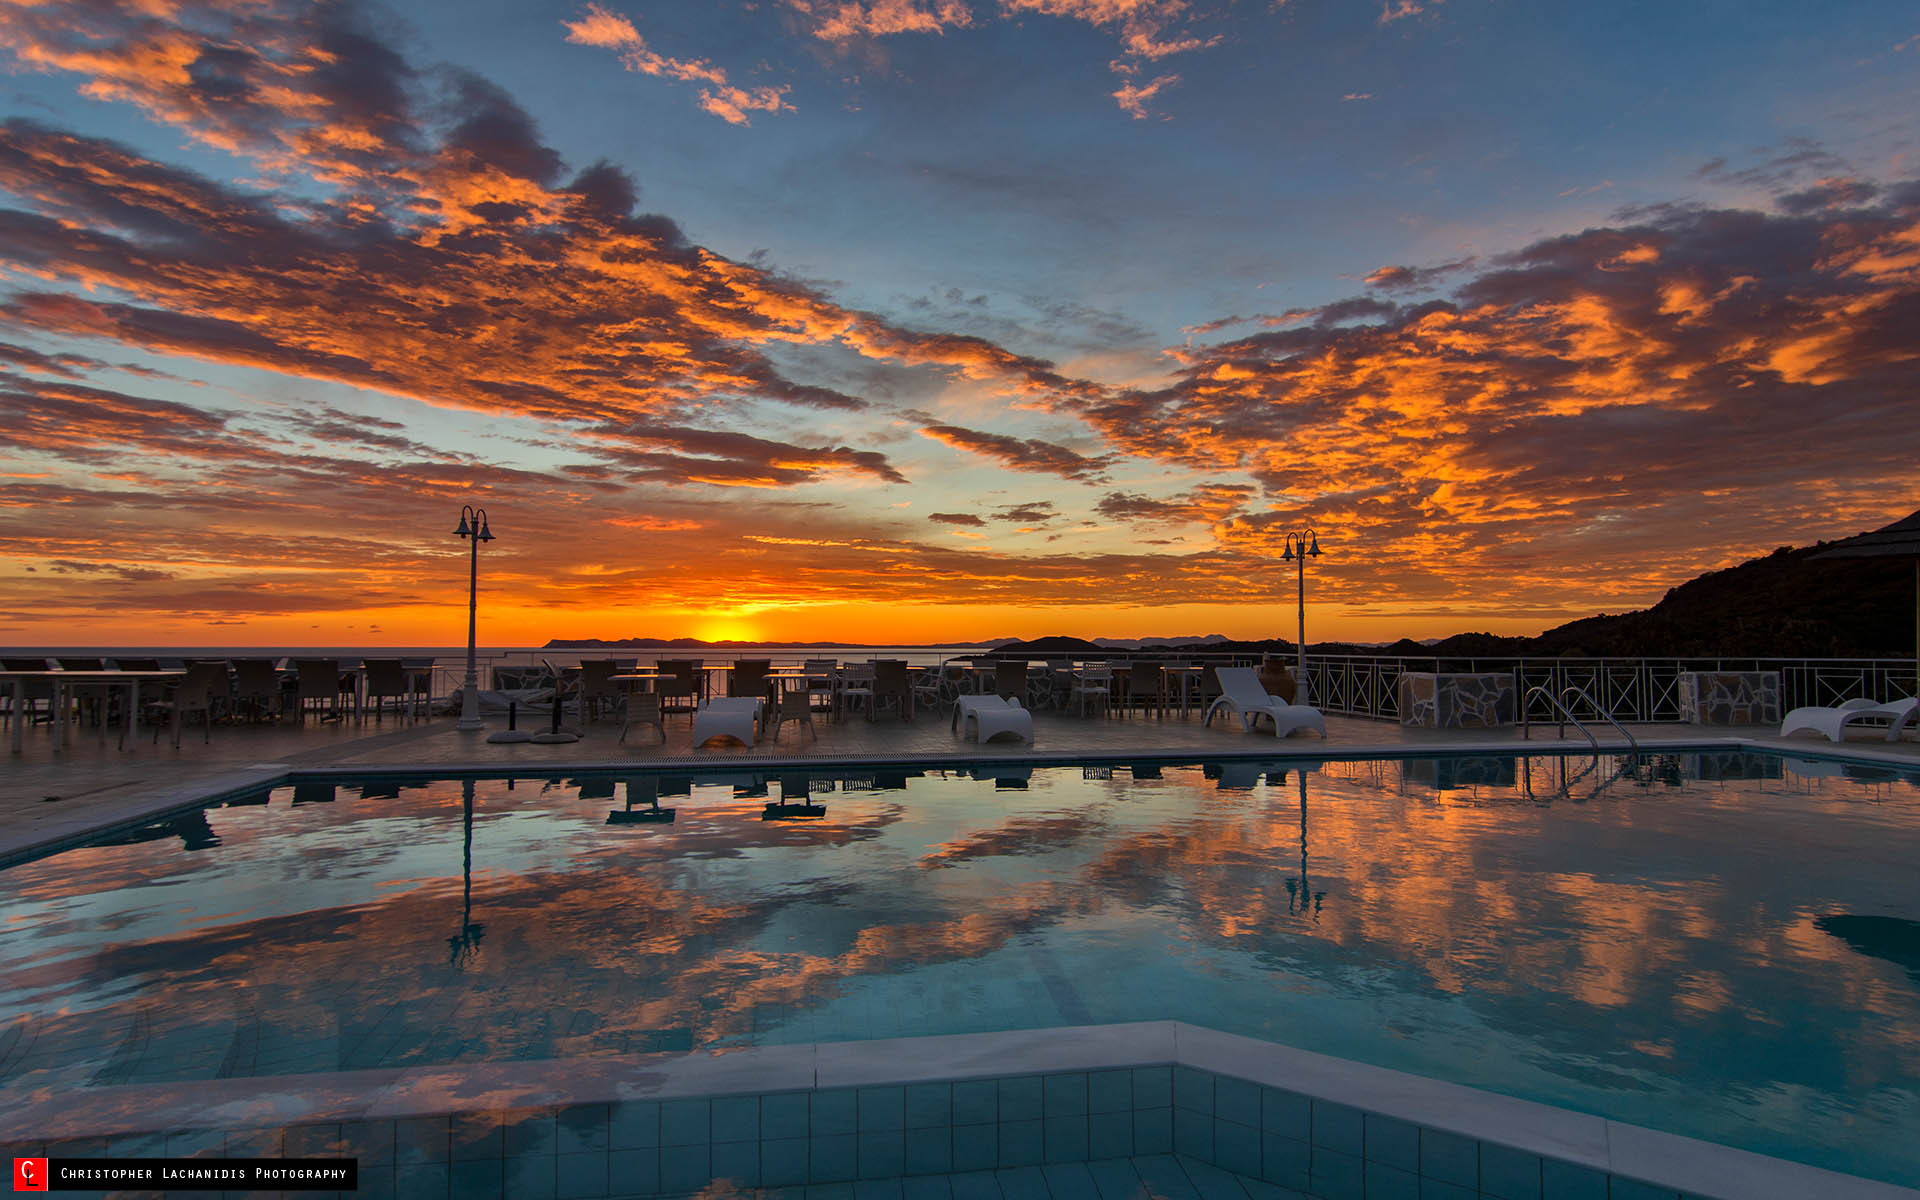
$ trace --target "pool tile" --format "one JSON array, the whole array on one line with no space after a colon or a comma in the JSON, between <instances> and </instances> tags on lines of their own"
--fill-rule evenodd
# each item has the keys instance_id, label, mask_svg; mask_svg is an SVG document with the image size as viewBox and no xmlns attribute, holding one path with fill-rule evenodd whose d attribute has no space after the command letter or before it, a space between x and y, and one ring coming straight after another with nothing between
<instances>
[{"instance_id":1,"label":"pool tile","mask_svg":"<svg viewBox=\"0 0 1920 1200\"><path fill-rule=\"evenodd\" d=\"M760 1127L761 1098L756 1096L717 1098L713 1100L710 1113L711 1139L714 1144L758 1141L761 1136Z\"/></svg>"},{"instance_id":2,"label":"pool tile","mask_svg":"<svg viewBox=\"0 0 1920 1200\"><path fill-rule=\"evenodd\" d=\"M1263 1087L1261 1091L1261 1130L1267 1134L1274 1134L1303 1141L1311 1141L1311 1104L1307 1096L1282 1089Z\"/></svg>"},{"instance_id":3,"label":"pool tile","mask_svg":"<svg viewBox=\"0 0 1920 1200\"><path fill-rule=\"evenodd\" d=\"M608 1154L609 1174L609 1191L615 1194L638 1194L658 1192L660 1188L660 1151L656 1148L641 1149L614 1149Z\"/></svg>"},{"instance_id":4,"label":"pool tile","mask_svg":"<svg viewBox=\"0 0 1920 1200\"><path fill-rule=\"evenodd\" d=\"M936 1128L910 1129L905 1132L904 1173L909 1176L947 1173L952 1170L952 1130L945 1126Z\"/></svg>"},{"instance_id":5,"label":"pool tile","mask_svg":"<svg viewBox=\"0 0 1920 1200\"><path fill-rule=\"evenodd\" d=\"M952 1154L953 1170L957 1172L988 1170L998 1166L998 1124L983 1125L956 1125L952 1131Z\"/></svg>"},{"instance_id":6,"label":"pool tile","mask_svg":"<svg viewBox=\"0 0 1920 1200\"><path fill-rule=\"evenodd\" d=\"M173 1132L165 1135L166 1157L218 1157L224 1153L225 1135L223 1130L191 1130Z\"/></svg>"},{"instance_id":7,"label":"pool tile","mask_svg":"<svg viewBox=\"0 0 1920 1200\"><path fill-rule=\"evenodd\" d=\"M898 1131L904 1128L904 1087L899 1087L860 1088L857 1095L858 1132L862 1134Z\"/></svg>"},{"instance_id":8,"label":"pool tile","mask_svg":"<svg viewBox=\"0 0 1920 1200\"><path fill-rule=\"evenodd\" d=\"M950 1182L944 1173L936 1176L918 1178L910 1176L901 1180L901 1200L952 1200L952 1188Z\"/></svg>"},{"instance_id":9,"label":"pool tile","mask_svg":"<svg viewBox=\"0 0 1920 1200\"><path fill-rule=\"evenodd\" d=\"M1043 1170L1051 1200L1101 1200L1099 1192L1084 1162L1069 1162L1046 1165Z\"/></svg>"},{"instance_id":10,"label":"pool tile","mask_svg":"<svg viewBox=\"0 0 1920 1200\"><path fill-rule=\"evenodd\" d=\"M1013 1168L1003 1168L995 1173L1004 1200L1050 1200L1050 1193L1045 1175L1037 1165Z\"/></svg>"},{"instance_id":11,"label":"pool tile","mask_svg":"<svg viewBox=\"0 0 1920 1200\"><path fill-rule=\"evenodd\" d=\"M706 1100L678 1100L663 1102L661 1106L661 1147L705 1146L711 1141L711 1103Z\"/></svg>"},{"instance_id":12,"label":"pool tile","mask_svg":"<svg viewBox=\"0 0 1920 1200\"><path fill-rule=\"evenodd\" d=\"M1364 1163L1365 1200L1420 1200L1420 1179L1416 1172L1397 1169L1375 1160Z\"/></svg>"},{"instance_id":13,"label":"pool tile","mask_svg":"<svg viewBox=\"0 0 1920 1200\"><path fill-rule=\"evenodd\" d=\"M1350 1155L1317 1146L1313 1149L1311 1180L1308 1191L1321 1200L1364 1200L1364 1160L1358 1155Z\"/></svg>"},{"instance_id":14,"label":"pool tile","mask_svg":"<svg viewBox=\"0 0 1920 1200\"><path fill-rule=\"evenodd\" d=\"M1024 1076L998 1080L999 1122L1039 1120L1043 1113L1041 1076Z\"/></svg>"},{"instance_id":15,"label":"pool tile","mask_svg":"<svg viewBox=\"0 0 1920 1200\"><path fill-rule=\"evenodd\" d=\"M352 1141L346 1141L346 1155L362 1158L363 1164L392 1165L393 1123L387 1120L367 1122L301 1124L287 1127L284 1131L283 1152L287 1157L333 1157L342 1154L343 1132L350 1130L363 1137L370 1153L362 1155ZM164 1154L164 1141L158 1149L136 1150L130 1146L141 1139L112 1138L110 1142L111 1152L117 1156L142 1157Z\"/></svg>"},{"instance_id":16,"label":"pool tile","mask_svg":"<svg viewBox=\"0 0 1920 1200\"><path fill-rule=\"evenodd\" d=\"M1091 1161L1085 1165L1099 1192L1100 1200L1144 1200L1147 1195L1145 1186L1129 1157Z\"/></svg>"},{"instance_id":17,"label":"pool tile","mask_svg":"<svg viewBox=\"0 0 1920 1200\"><path fill-rule=\"evenodd\" d=\"M1343 1105L1314 1099L1312 1103L1311 1142L1317 1148L1325 1148L1340 1154L1360 1159L1364 1152L1364 1134L1363 1115L1360 1110Z\"/></svg>"},{"instance_id":18,"label":"pool tile","mask_svg":"<svg viewBox=\"0 0 1920 1200\"><path fill-rule=\"evenodd\" d=\"M1211 1116L1214 1111L1214 1077L1212 1073L1185 1066L1176 1066L1173 1070L1173 1085L1174 1107L1181 1108Z\"/></svg>"},{"instance_id":19,"label":"pool tile","mask_svg":"<svg viewBox=\"0 0 1920 1200\"><path fill-rule=\"evenodd\" d=\"M1044 1161L1044 1122L1038 1118L1030 1120L1003 1120L999 1126L999 1166L1004 1168L1036 1166Z\"/></svg>"},{"instance_id":20,"label":"pool tile","mask_svg":"<svg viewBox=\"0 0 1920 1200\"><path fill-rule=\"evenodd\" d=\"M1214 1115L1218 1118L1257 1128L1261 1123L1262 1089L1257 1085L1246 1081L1218 1075L1214 1087Z\"/></svg>"},{"instance_id":21,"label":"pool tile","mask_svg":"<svg viewBox=\"0 0 1920 1200\"><path fill-rule=\"evenodd\" d=\"M952 1085L944 1083L909 1085L905 1090L905 1120L907 1128L916 1129L950 1125L952 1121Z\"/></svg>"},{"instance_id":22,"label":"pool tile","mask_svg":"<svg viewBox=\"0 0 1920 1200\"><path fill-rule=\"evenodd\" d=\"M608 1195L610 1176L610 1155L606 1150L595 1152L563 1153L556 1156L556 1200L585 1200Z\"/></svg>"},{"instance_id":23,"label":"pool tile","mask_svg":"<svg viewBox=\"0 0 1920 1200\"><path fill-rule=\"evenodd\" d=\"M655 1149L660 1145L660 1104L653 1101L623 1101L609 1107L609 1147L614 1150Z\"/></svg>"},{"instance_id":24,"label":"pool tile","mask_svg":"<svg viewBox=\"0 0 1920 1200\"><path fill-rule=\"evenodd\" d=\"M662 1148L660 1161L661 1191L669 1193L690 1192L702 1189L712 1180L710 1149L706 1144L696 1146L666 1146Z\"/></svg>"},{"instance_id":25,"label":"pool tile","mask_svg":"<svg viewBox=\"0 0 1920 1200\"><path fill-rule=\"evenodd\" d=\"M451 1161L451 1119L446 1116L415 1118L401 1118L394 1121L394 1164L401 1168L430 1163L443 1163Z\"/></svg>"},{"instance_id":26,"label":"pool tile","mask_svg":"<svg viewBox=\"0 0 1920 1200\"><path fill-rule=\"evenodd\" d=\"M350 1197L354 1200L401 1200L397 1189L394 1168L389 1164L369 1167L363 1164L357 1174L358 1190L339 1194L344 1197ZM311 1195L326 1195L326 1193L297 1193L304 1198ZM549 1196L536 1200L551 1200Z\"/></svg>"},{"instance_id":27,"label":"pool tile","mask_svg":"<svg viewBox=\"0 0 1920 1200\"><path fill-rule=\"evenodd\" d=\"M1239 1176L1238 1181L1250 1200L1311 1200L1306 1193L1294 1189L1281 1187L1252 1177Z\"/></svg>"},{"instance_id":28,"label":"pool tile","mask_svg":"<svg viewBox=\"0 0 1920 1200\"><path fill-rule=\"evenodd\" d=\"M760 1161L762 1184L769 1187L791 1187L807 1184L809 1175L809 1141L804 1138L766 1139L760 1143Z\"/></svg>"},{"instance_id":29,"label":"pool tile","mask_svg":"<svg viewBox=\"0 0 1920 1200\"><path fill-rule=\"evenodd\" d=\"M1180 1165L1202 1200L1248 1200L1248 1194L1234 1174L1216 1165L1203 1161L1185 1158L1180 1158Z\"/></svg>"},{"instance_id":30,"label":"pool tile","mask_svg":"<svg viewBox=\"0 0 1920 1200\"><path fill-rule=\"evenodd\" d=\"M857 1092L852 1089L831 1089L811 1093L809 1134L814 1137L856 1134L858 1129Z\"/></svg>"},{"instance_id":31,"label":"pool tile","mask_svg":"<svg viewBox=\"0 0 1920 1200\"><path fill-rule=\"evenodd\" d=\"M858 1180L854 1184L854 1200L903 1200L903 1190L899 1179Z\"/></svg>"},{"instance_id":32,"label":"pool tile","mask_svg":"<svg viewBox=\"0 0 1920 1200\"><path fill-rule=\"evenodd\" d=\"M394 1172L395 1188L398 1195L423 1200L442 1200L450 1197L450 1163L444 1161L397 1165Z\"/></svg>"},{"instance_id":33,"label":"pool tile","mask_svg":"<svg viewBox=\"0 0 1920 1200\"><path fill-rule=\"evenodd\" d=\"M1168 1066L1152 1067L1136 1068L1132 1069L1132 1103L1135 1110L1172 1107L1172 1068Z\"/></svg>"},{"instance_id":34,"label":"pool tile","mask_svg":"<svg viewBox=\"0 0 1920 1200\"><path fill-rule=\"evenodd\" d=\"M1134 1156L1171 1153L1173 1145L1172 1108L1142 1109L1136 1108L1133 1113Z\"/></svg>"},{"instance_id":35,"label":"pool tile","mask_svg":"<svg viewBox=\"0 0 1920 1200\"><path fill-rule=\"evenodd\" d=\"M282 1157L283 1131L278 1128L267 1129L233 1130L226 1132L223 1154L228 1157L248 1158L259 1157ZM89 1139L100 1144L100 1150L83 1155L96 1157L104 1154L104 1139Z\"/></svg>"},{"instance_id":36,"label":"pool tile","mask_svg":"<svg viewBox=\"0 0 1920 1200\"><path fill-rule=\"evenodd\" d=\"M998 1084L992 1080L973 1080L953 1083L952 1088L952 1121L955 1126L996 1123L998 1119Z\"/></svg>"},{"instance_id":37,"label":"pool tile","mask_svg":"<svg viewBox=\"0 0 1920 1200\"><path fill-rule=\"evenodd\" d=\"M1129 1157L1133 1154L1133 1126L1132 1113L1128 1111L1095 1112L1089 1119L1089 1134L1088 1157L1094 1159Z\"/></svg>"},{"instance_id":38,"label":"pool tile","mask_svg":"<svg viewBox=\"0 0 1920 1200\"><path fill-rule=\"evenodd\" d=\"M809 1135L809 1093L803 1092L780 1093L760 1097L760 1135L761 1140L804 1138Z\"/></svg>"},{"instance_id":39,"label":"pool tile","mask_svg":"<svg viewBox=\"0 0 1920 1200\"><path fill-rule=\"evenodd\" d=\"M1423 1180L1431 1180L1477 1190L1479 1178L1478 1163L1478 1143L1473 1139L1421 1126L1416 1128L1418 1145L1418 1163L1417 1172Z\"/></svg>"},{"instance_id":40,"label":"pool tile","mask_svg":"<svg viewBox=\"0 0 1920 1200\"><path fill-rule=\"evenodd\" d=\"M1679 1192L1670 1188L1661 1188L1651 1184L1614 1175L1610 1177L1609 1200L1679 1200Z\"/></svg>"},{"instance_id":41,"label":"pool tile","mask_svg":"<svg viewBox=\"0 0 1920 1200\"><path fill-rule=\"evenodd\" d=\"M1043 1081L1043 1116L1048 1119L1066 1117L1084 1116L1088 1111L1088 1075L1084 1073L1069 1073L1044 1076Z\"/></svg>"},{"instance_id":42,"label":"pool tile","mask_svg":"<svg viewBox=\"0 0 1920 1200\"><path fill-rule=\"evenodd\" d=\"M809 1183L850 1182L858 1176L858 1137L852 1133L811 1137L809 1151Z\"/></svg>"},{"instance_id":43,"label":"pool tile","mask_svg":"<svg viewBox=\"0 0 1920 1200\"><path fill-rule=\"evenodd\" d=\"M1419 1127L1406 1122L1366 1112L1363 1122L1364 1144L1364 1157L1370 1162L1377 1162L1399 1170L1418 1174L1420 1167Z\"/></svg>"},{"instance_id":44,"label":"pool tile","mask_svg":"<svg viewBox=\"0 0 1920 1200\"><path fill-rule=\"evenodd\" d=\"M1213 1125L1213 1156L1209 1161L1226 1170L1256 1178L1260 1173L1262 1148L1260 1132L1251 1126L1216 1118Z\"/></svg>"},{"instance_id":45,"label":"pool tile","mask_svg":"<svg viewBox=\"0 0 1920 1200\"><path fill-rule=\"evenodd\" d=\"M855 1195L853 1182L849 1181L809 1185L805 1192L805 1200L854 1200Z\"/></svg>"},{"instance_id":46,"label":"pool tile","mask_svg":"<svg viewBox=\"0 0 1920 1200\"><path fill-rule=\"evenodd\" d=\"M565 1107L558 1110L555 1117L558 1153L569 1154L606 1151L610 1146L610 1106L606 1104L590 1104Z\"/></svg>"},{"instance_id":47,"label":"pool tile","mask_svg":"<svg viewBox=\"0 0 1920 1200\"><path fill-rule=\"evenodd\" d=\"M957 1173L949 1177L952 1200L1004 1200L995 1171L980 1170Z\"/></svg>"},{"instance_id":48,"label":"pool tile","mask_svg":"<svg viewBox=\"0 0 1920 1200\"><path fill-rule=\"evenodd\" d=\"M897 1130L873 1133L862 1132L858 1137L858 1178L870 1180L897 1177L903 1173L905 1157L905 1132Z\"/></svg>"},{"instance_id":49,"label":"pool tile","mask_svg":"<svg viewBox=\"0 0 1920 1200\"><path fill-rule=\"evenodd\" d=\"M1201 1200L1200 1194L1179 1163L1171 1155L1138 1155L1131 1161L1156 1200Z\"/></svg>"},{"instance_id":50,"label":"pool tile","mask_svg":"<svg viewBox=\"0 0 1920 1200\"><path fill-rule=\"evenodd\" d=\"M1126 1111L1132 1108L1132 1072L1125 1070L1091 1071L1088 1076L1089 1112L1094 1113L1105 1113Z\"/></svg>"},{"instance_id":51,"label":"pool tile","mask_svg":"<svg viewBox=\"0 0 1920 1200\"><path fill-rule=\"evenodd\" d=\"M727 1180L742 1188L757 1188L761 1186L760 1142L756 1141L741 1141L715 1142L711 1150L711 1170L714 1181Z\"/></svg>"},{"instance_id":52,"label":"pool tile","mask_svg":"<svg viewBox=\"0 0 1920 1200\"><path fill-rule=\"evenodd\" d=\"M1081 1162L1089 1155L1089 1118L1083 1114L1078 1116L1050 1117L1043 1121L1043 1161L1048 1163Z\"/></svg>"},{"instance_id":53,"label":"pool tile","mask_svg":"<svg viewBox=\"0 0 1920 1200\"><path fill-rule=\"evenodd\" d=\"M478 1113L454 1114L450 1119L450 1159L455 1162L474 1161L492 1161L496 1163L504 1156L505 1139L502 1115L498 1110Z\"/></svg>"},{"instance_id":54,"label":"pool tile","mask_svg":"<svg viewBox=\"0 0 1920 1200\"><path fill-rule=\"evenodd\" d=\"M1214 1149L1213 1125L1214 1118L1186 1108L1176 1107L1173 1111L1173 1153L1206 1161L1213 1157Z\"/></svg>"},{"instance_id":55,"label":"pool tile","mask_svg":"<svg viewBox=\"0 0 1920 1200\"><path fill-rule=\"evenodd\" d=\"M1541 1157L1492 1143L1480 1142L1479 1147L1480 1192L1497 1200L1542 1200L1543 1161Z\"/></svg>"},{"instance_id":56,"label":"pool tile","mask_svg":"<svg viewBox=\"0 0 1920 1200\"><path fill-rule=\"evenodd\" d=\"M512 1157L550 1156L557 1153L558 1138L556 1121L553 1108L507 1110L502 1114L505 1156Z\"/></svg>"},{"instance_id":57,"label":"pool tile","mask_svg":"<svg viewBox=\"0 0 1920 1200\"><path fill-rule=\"evenodd\" d=\"M1545 1200L1608 1200L1608 1177L1604 1172L1546 1157L1542 1162L1542 1195Z\"/></svg>"}]
</instances>

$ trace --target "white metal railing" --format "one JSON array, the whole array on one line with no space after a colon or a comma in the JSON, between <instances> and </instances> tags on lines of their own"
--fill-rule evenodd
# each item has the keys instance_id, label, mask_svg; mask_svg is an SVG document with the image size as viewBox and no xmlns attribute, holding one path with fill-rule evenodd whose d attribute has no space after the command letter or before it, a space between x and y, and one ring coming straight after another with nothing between
<instances>
[{"instance_id":1,"label":"white metal railing","mask_svg":"<svg viewBox=\"0 0 1920 1200\"><path fill-rule=\"evenodd\" d=\"M1444 657L1325 655L1307 659L1308 684L1312 702L1324 712L1398 720L1398 679L1405 672L1511 673L1515 678L1517 695L1545 687L1553 696L1565 696L1569 688L1580 689L1570 710L1583 719L1610 718L1633 723L1680 722L1679 676L1684 672L1774 672L1779 675L1781 710L1810 705L1831 705L1860 695L1880 700L1918 694L1913 659L1656 658L1604 658Z\"/></svg>"}]
</instances>

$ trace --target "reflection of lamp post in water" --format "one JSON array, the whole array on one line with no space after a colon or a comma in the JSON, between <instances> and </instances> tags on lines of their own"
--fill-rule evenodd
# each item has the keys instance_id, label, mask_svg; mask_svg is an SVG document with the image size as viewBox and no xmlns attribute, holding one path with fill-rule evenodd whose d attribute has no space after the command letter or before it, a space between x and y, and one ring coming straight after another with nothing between
<instances>
[{"instance_id":1,"label":"reflection of lamp post in water","mask_svg":"<svg viewBox=\"0 0 1920 1200\"><path fill-rule=\"evenodd\" d=\"M463 870L464 884L462 925L460 933L448 939L450 950L449 965L460 968L470 965L477 957L485 925L471 921L471 867L472 833L475 797L474 782L470 779L463 782Z\"/></svg>"},{"instance_id":2,"label":"reflection of lamp post in water","mask_svg":"<svg viewBox=\"0 0 1920 1200\"><path fill-rule=\"evenodd\" d=\"M1299 797L1300 831L1300 875L1298 880L1289 879L1286 885L1290 895L1289 912L1307 916L1311 904L1311 914L1317 923L1325 892L1311 890L1308 875L1306 770L1297 766L1296 773Z\"/></svg>"}]
</instances>

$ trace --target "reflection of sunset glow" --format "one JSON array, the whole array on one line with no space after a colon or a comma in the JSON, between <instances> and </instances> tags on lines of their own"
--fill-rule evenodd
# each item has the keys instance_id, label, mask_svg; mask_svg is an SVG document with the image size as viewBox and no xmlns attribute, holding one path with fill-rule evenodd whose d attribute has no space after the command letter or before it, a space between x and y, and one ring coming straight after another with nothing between
<instances>
[{"instance_id":1,"label":"reflection of sunset glow","mask_svg":"<svg viewBox=\"0 0 1920 1200\"><path fill-rule=\"evenodd\" d=\"M817 793L819 821L761 821L767 791L745 776L668 798L674 825L606 826L619 786L477 784L471 909L464 909L458 788L438 783L365 802L338 788L333 803L231 808L153 827L149 841L77 850L14 870L1 977L41 1033L18 1082L30 1094L103 1075L118 1025L137 1018L153 1029L155 1063L123 1063L116 1078L204 1077L216 1063L167 1059L170 1038L216 1047L259 1032L242 1074L639 1052L1170 1017L1289 1042L1316 1027L1314 1048L1661 1124L1697 1118L1702 1135L1739 1142L1749 1128L1855 1146L1892 1136L1854 1102L1863 1095L1901 1096L1920 1067L1920 1002L1908 970L1820 928L1833 913L1868 911L1912 838L1913 787L1865 793L1843 780L1773 781L1647 792L1624 782L1583 804L1526 799L1510 758L1464 764L1331 763L1296 772L1177 767L1107 782L1039 768L1024 792L937 772L871 791L872 779ZM1052 1000L1020 999L1037 953L1053 965ZM483 931L464 960L450 966L448 945L465 920ZM1753 1108L1742 1095L1799 1088L1806 1102ZM1794 857L1792 891L1777 887L1783 853ZM1886 852L1866 859L1848 847L1864 838Z\"/></svg>"}]
</instances>

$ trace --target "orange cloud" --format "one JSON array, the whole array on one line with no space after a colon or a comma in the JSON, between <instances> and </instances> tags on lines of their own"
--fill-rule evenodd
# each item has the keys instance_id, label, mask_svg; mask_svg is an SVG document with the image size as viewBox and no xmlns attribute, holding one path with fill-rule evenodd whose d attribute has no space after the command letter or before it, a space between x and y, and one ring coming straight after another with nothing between
<instances>
[{"instance_id":1,"label":"orange cloud","mask_svg":"<svg viewBox=\"0 0 1920 1200\"><path fill-rule=\"evenodd\" d=\"M786 86L741 87L730 82L725 71L703 59L673 59L649 48L632 22L597 3L589 3L582 18L561 22L568 31L566 42L617 51L628 70L656 77L701 84L701 108L735 125L749 124L747 113L757 111L776 113L793 107L785 102Z\"/></svg>"}]
</instances>

